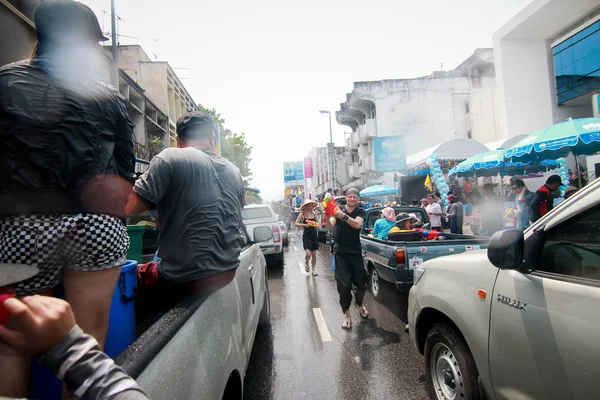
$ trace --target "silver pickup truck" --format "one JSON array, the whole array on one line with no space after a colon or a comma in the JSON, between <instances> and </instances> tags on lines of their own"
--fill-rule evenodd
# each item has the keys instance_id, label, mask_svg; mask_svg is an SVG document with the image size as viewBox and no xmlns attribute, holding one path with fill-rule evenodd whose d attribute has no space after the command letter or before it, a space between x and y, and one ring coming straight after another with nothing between
<instances>
[{"instance_id":1,"label":"silver pickup truck","mask_svg":"<svg viewBox=\"0 0 600 400\"><path fill-rule=\"evenodd\" d=\"M257 330L257 325L270 323L270 303L265 259L257 242L272 241L273 233L268 227L257 227L253 232L254 244L246 246L242 251L235 279L226 287L205 296L185 299L165 314L139 336L136 341L115 359L140 385L152 399L194 400L199 399L243 399L243 382Z\"/></svg>"},{"instance_id":2,"label":"silver pickup truck","mask_svg":"<svg viewBox=\"0 0 600 400\"><path fill-rule=\"evenodd\" d=\"M600 399L600 338L600 180L596 180L554 209L524 232L512 230L498 232L491 239L487 251L475 251L450 257L442 257L426 262L415 270L414 285L410 291L408 317L410 335L417 348L425 357L427 385L430 396L434 399Z\"/></svg>"}]
</instances>

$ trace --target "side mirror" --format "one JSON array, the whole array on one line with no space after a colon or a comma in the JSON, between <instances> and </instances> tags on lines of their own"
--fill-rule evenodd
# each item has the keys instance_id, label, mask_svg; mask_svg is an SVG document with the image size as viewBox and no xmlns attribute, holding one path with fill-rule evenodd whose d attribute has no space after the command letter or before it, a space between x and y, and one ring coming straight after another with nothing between
<instances>
[{"instance_id":1,"label":"side mirror","mask_svg":"<svg viewBox=\"0 0 600 400\"><path fill-rule=\"evenodd\" d=\"M271 229L272 228L261 226L263 227L258 227L254 228L253 233L253 238L255 243L259 243L268 241L272 239L273 239L273 233Z\"/></svg>"},{"instance_id":2,"label":"side mirror","mask_svg":"<svg viewBox=\"0 0 600 400\"><path fill-rule=\"evenodd\" d=\"M522 231L517 229L498 231L492 236L488 245L488 250L487 252L488 258L493 265L501 269L519 269L523 263L524 249L524 236Z\"/></svg>"}]
</instances>

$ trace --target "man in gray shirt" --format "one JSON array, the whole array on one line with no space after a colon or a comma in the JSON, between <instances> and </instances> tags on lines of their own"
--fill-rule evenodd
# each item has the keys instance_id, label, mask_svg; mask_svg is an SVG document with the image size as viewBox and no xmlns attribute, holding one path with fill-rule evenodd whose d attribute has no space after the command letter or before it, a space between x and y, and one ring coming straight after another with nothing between
<instances>
[{"instance_id":1,"label":"man in gray shirt","mask_svg":"<svg viewBox=\"0 0 600 400\"><path fill-rule=\"evenodd\" d=\"M137 215L149 208L158 210L158 223L160 230L158 245L158 255L160 262L141 265L137 269L141 285L155 286L163 282L203 288L214 290L227 284L234 278L242 245L242 209L245 197L243 181L239 171L233 164L212 151L215 141L215 129L213 121L206 113L196 111L185 114L177 123L178 142L179 148L167 148L153 158L147 171L136 181L126 209L128 215Z\"/></svg>"}]
</instances>

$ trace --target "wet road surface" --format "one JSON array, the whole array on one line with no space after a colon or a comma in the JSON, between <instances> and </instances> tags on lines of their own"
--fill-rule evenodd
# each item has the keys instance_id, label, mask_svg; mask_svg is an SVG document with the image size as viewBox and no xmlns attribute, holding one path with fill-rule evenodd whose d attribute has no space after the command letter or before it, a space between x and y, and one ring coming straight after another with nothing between
<instances>
[{"instance_id":1,"label":"wet road surface","mask_svg":"<svg viewBox=\"0 0 600 400\"><path fill-rule=\"evenodd\" d=\"M351 331L346 331L341 328L343 317L339 304L328 245L322 244L318 252L317 277L304 273L303 263L304 259L300 234L290 230L290 243L286 251L284 269L269 267L269 284L271 299L271 326L260 330L257 335L245 380L245 400L280 399L290 400L301 399L427 399L424 384L424 359L414 348L405 330L407 295L399 293L393 285L383 283L381 304L374 300L370 293L366 294L364 303L370 313L370 318L362 320L356 307L352 305L353 326Z\"/></svg>"}]
</instances>

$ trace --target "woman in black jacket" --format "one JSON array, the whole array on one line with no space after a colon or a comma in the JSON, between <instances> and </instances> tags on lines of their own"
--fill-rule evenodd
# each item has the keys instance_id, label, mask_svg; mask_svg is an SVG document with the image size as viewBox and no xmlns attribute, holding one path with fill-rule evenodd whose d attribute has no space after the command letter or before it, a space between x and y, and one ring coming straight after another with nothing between
<instances>
[{"instance_id":1,"label":"woman in black jacket","mask_svg":"<svg viewBox=\"0 0 600 400\"><path fill-rule=\"evenodd\" d=\"M106 336L111 299L121 266L125 261L129 243L126 227L122 218L134 170L132 130L124 99L117 90L96 77L93 70L105 64L99 41L105 40L95 16L88 7L71 0L47 0L40 5L35 13L38 42L36 53L32 59L0 67L0 263L29 264L40 268L40 274L13 287L19 296L41 293L52 294L55 287L63 280L66 300L70 302L80 326L103 346ZM0 365L11 365L10 371L0 370L0 396L26 397L27 360L16 352L0 347Z\"/></svg>"}]
</instances>

